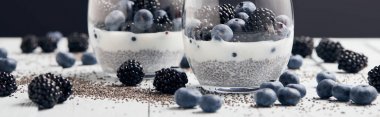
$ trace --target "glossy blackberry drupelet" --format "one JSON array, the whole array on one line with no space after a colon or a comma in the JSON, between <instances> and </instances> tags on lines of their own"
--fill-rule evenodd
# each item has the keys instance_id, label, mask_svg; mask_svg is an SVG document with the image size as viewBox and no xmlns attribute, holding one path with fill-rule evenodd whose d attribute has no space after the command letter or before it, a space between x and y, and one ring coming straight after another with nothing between
<instances>
[{"instance_id":1,"label":"glossy blackberry drupelet","mask_svg":"<svg viewBox=\"0 0 380 117\"><path fill-rule=\"evenodd\" d=\"M269 9L265 8L258 8L251 14L250 15L248 22L247 29L250 31L257 32L261 32L274 31L274 25L276 22L275 18L276 16L274 12Z\"/></svg>"},{"instance_id":2,"label":"glossy blackberry drupelet","mask_svg":"<svg viewBox=\"0 0 380 117\"><path fill-rule=\"evenodd\" d=\"M89 45L89 39L87 34L83 33L72 33L68 38L68 44L69 52L84 52L88 49Z\"/></svg>"},{"instance_id":3,"label":"glossy blackberry drupelet","mask_svg":"<svg viewBox=\"0 0 380 117\"><path fill-rule=\"evenodd\" d=\"M177 70L169 68L164 68L156 72L153 84L156 90L165 94L174 94L177 89L184 87L188 82L187 76L186 73L177 71Z\"/></svg>"},{"instance_id":4,"label":"glossy blackberry drupelet","mask_svg":"<svg viewBox=\"0 0 380 117\"><path fill-rule=\"evenodd\" d=\"M153 32L158 32L169 31L173 30L173 23L169 18L168 16L164 16L162 17L158 17L153 20L154 21L155 31Z\"/></svg>"},{"instance_id":5,"label":"glossy blackberry drupelet","mask_svg":"<svg viewBox=\"0 0 380 117\"><path fill-rule=\"evenodd\" d=\"M229 20L233 19L235 15L234 6L233 6L230 4L225 4L218 6L220 19L220 23L223 24L227 23Z\"/></svg>"},{"instance_id":6,"label":"glossy blackberry drupelet","mask_svg":"<svg viewBox=\"0 0 380 117\"><path fill-rule=\"evenodd\" d=\"M354 52L349 50L343 50L338 59L338 69L340 69L346 71L348 73L357 73L362 70L366 67L368 66L368 57L363 54Z\"/></svg>"},{"instance_id":7,"label":"glossy blackberry drupelet","mask_svg":"<svg viewBox=\"0 0 380 117\"><path fill-rule=\"evenodd\" d=\"M34 35L28 35L22 38L22 42L20 47L23 53L32 53L38 46L38 37L37 37Z\"/></svg>"},{"instance_id":8,"label":"glossy blackberry drupelet","mask_svg":"<svg viewBox=\"0 0 380 117\"><path fill-rule=\"evenodd\" d=\"M146 9L153 13L158 9L159 9L159 6L160 4L158 0L132 0L134 1L133 10L135 12L139 11L141 9Z\"/></svg>"},{"instance_id":9,"label":"glossy blackberry drupelet","mask_svg":"<svg viewBox=\"0 0 380 117\"><path fill-rule=\"evenodd\" d=\"M379 93L380 91L380 65L378 66L377 66L368 72L368 79L369 85L370 85L376 88Z\"/></svg>"},{"instance_id":10,"label":"glossy blackberry drupelet","mask_svg":"<svg viewBox=\"0 0 380 117\"><path fill-rule=\"evenodd\" d=\"M4 72L0 72L0 97L3 97L8 96L15 92L16 92L17 88L16 81L13 75L9 73Z\"/></svg>"},{"instance_id":11,"label":"glossy blackberry drupelet","mask_svg":"<svg viewBox=\"0 0 380 117\"><path fill-rule=\"evenodd\" d=\"M57 48L59 40L51 37L40 37L38 43L38 44L41 48L44 53L50 53L54 52Z\"/></svg>"},{"instance_id":12,"label":"glossy blackberry drupelet","mask_svg":"<svg viewBox=\"0 0 380 117\"><path fill-rule=\"evenodd\" d=\"M300 55L305 58L306 57L311 55L313 51L314 47L314 43L313 38L304 36L300 36L302 37L295 37L294 40L293 44L292 53L294 55L298 55L296 54Z\"/></svg>"},{"instance_id":13,"label":"glossy blackberry drupelet","mask_svg":"<svg viewBox=\"0 0 380 117\"><path fill-rule=\"evenodd\" d=\"M327 63L332 63L336 62L340 54L344 49L340 42L335 42L327 38L323 39L322 40L316 48L316 51L317 55Z\"/></svg>"},{"instance_id":14,"label":"glossy blackberry drupelet","mask_svg":"<svg viewBox=\"0 0 380 117\"><path fill-rule=\"evenodd\" d=\"M28 86L28 91L29 99L30 99L35 103L38 105L39 109L46 109L53 108L58 102L58 101L62 94L62 92L59 87L59 86L56 85L56 83L45 75L40 75L36 77L35 77Z\"/></svg>"},{"instance_id":15,"label":"glossy blackberry drupelet","mask_svg":"<svg viewBox=\"0 0 380 117\"><path fill-rule=\"evenodd\" d=\"M135 86L140 83L141 83L145 75L143 71L143 68L141 64L135 60L129 60L125 62L118 68L117 73L117 78L118 76L120 83L121 81L124 85L131 86Z\"/></svg>"},{"instance_id":16,"label":"glossy blackberry drupelet","mask_svg":"<svg viewBox=\"0 0 380 117\"><path fill-rule=\"evenodd\" d=\"M58 102L58 103L62 103L66 101L72 94L73 92L72 88L73 86L71 82L70 80L69 82L69 80L65 78L60 75L55 75L51 73L47 73L46 75L45 73L45 77L46 77L54 81L56 85L60 88L60 90L62 93L63 94L59 97Z\"/></svg>"}]
</instances>

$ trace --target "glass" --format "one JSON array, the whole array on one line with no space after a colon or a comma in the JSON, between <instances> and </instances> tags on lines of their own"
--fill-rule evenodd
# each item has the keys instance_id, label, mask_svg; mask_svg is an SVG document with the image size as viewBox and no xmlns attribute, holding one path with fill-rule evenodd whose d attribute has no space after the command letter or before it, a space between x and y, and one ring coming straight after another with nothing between
<instances>
[{"instance_id":1,"label":"glass","mask_svg":"<svg viewBox=\"0 0 380 117\"><path fill-rule=\"evenodd\" d=\"M260 84L278 79L281 74L285 69L291 54L294 32L292 2L291 0L186 0L185 5L184 22L185 26L184 37L185 52L192 69L200 84L204 89L215 92L224 93L247 93L256 90Z\"/></svg>"},{"instance_id":2,"label":"glass","mask_svg":"<svg viewBox=\"0 0 380 117\"><path fill-rule=\"evenodd\" d=\"M91 43L94 49L99 62L105 72L114 74L119 66L124 62L130 59L138 60L142 65L146 75L154 75L154 72L163 68L178 66L184 53L182 34L183 30L182 25L182 18L183 0L89 0L88 21L88 26Z\"/></svg>"}]
</instances>

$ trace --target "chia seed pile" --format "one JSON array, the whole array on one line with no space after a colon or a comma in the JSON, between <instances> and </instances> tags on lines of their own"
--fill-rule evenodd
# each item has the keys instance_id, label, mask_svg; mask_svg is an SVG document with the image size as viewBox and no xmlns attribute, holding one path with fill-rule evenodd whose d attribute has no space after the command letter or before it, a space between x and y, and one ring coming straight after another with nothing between
<instances>
[{"instance_id":1,"label":"chia seed pile","mask_svg":"<svg viewBox=\"0 0 380 117\"><path fill-rule=\"evenodd\" d=\"M283 70L283 66L287 64L288 57L277 57L273 59L268 59L260 61L255 61L251 59L238 62L234 61L222 62L214 60L210 61L202 62L198 62L194 60L191 60L193 71L196 75L201 84L207 86L230 87L255 87L259 86L262 82L268 82L271 80L275 80L279 77Z\"/></svg>"},{"instance_id":2,"label":"chia seed pile","mask_svg":"<svg viewBox=\"0 0 380 117\"><path fill-rule=\"evenodd\" d=\"M144 72L148 74L154 74L154 72L161 69L162 68L166 68L174 66L178 66L183 55L183 52L179 51L175 52L169 51L147 50L143 50L136 52L131 51L127 50L120 50L116 52L111 52L98 48L96 52L98 53L96 53L101 65L103 68L105 72L114 73L116 73L117 68L123 63L128 60L133 60L131 59L137 60L141 63L144 68Z\"/></svg>"}]
</instances>

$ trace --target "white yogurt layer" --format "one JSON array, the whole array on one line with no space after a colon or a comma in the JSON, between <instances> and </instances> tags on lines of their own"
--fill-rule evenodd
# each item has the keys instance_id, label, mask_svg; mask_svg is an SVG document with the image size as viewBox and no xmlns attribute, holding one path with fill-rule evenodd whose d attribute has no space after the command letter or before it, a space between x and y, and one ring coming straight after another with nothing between
<instances>
[{"instance_id":1,"label":"white yogurt layer","mask_svg":"<svg viewBox=\"0 0 380 117\"><path fill-rule=\"evenodd\" d=\"M92 37L91 44L92 44L104 50L105 51L113 51L128 50L137 52L141 50L150 50L167 51L171 51L175 52L184 50L183 44L182 33L184 32L165 32L149 33L145 33L137 34L130 32L105 31L97 28L95 28L89 24L90 28L89 32L91 39ZM134 36L136 39L134 42L132 39ZM97 36L97 38L95 38L95 33Z\"/></svg>"},{"instance_id":2,"label":"white yogurt layer","mask_svg":"<svg viewBox=\"0 0 380 117\"><path fill-rule=\"evenodd\" d=\"M197 62L201 62L213 60L224 62L231 61L242 61L250 59L254 60L258 60L273 59L279 57L290 56L291 51L293 43L293 35L288 38L276 41L270 41L248 42L230 42L213 40L209 41L199 41L185 37L185 45L186 55ZM236 53L236 57L233 56L233 53Z\"/></svg>"}]
</instances>

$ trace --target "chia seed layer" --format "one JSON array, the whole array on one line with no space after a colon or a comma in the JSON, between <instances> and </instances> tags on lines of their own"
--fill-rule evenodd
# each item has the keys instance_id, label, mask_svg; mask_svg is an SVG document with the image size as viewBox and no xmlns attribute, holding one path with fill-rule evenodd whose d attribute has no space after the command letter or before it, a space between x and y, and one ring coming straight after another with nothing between
<instances>
[{"instance_id":1,"label":"chia seed layer","mask_svg":"<svg viewBox=\"0 0 380 117\"><path fill-rule=\"evenodd\" d=\"M197 78L199 82L202 86L225 87L258 87L261 83L266 82L277 79L281 74L283 69L288 61L289 57L277 57L273 59L267 59L259 61L255 61L251 59L246 60L238 62L234 61L222 62L216 60L212 60L203 62L198 62L194 60L191 60L192 69Z\"/></svg>"},{"instance_id":2,"label":"chia seed layer","mask_svg":"<svg viewBox=\"0 0 380 117\"><path fill-rule=\"evenodd\" d=\"M163 68L166 68L174 66L178 66L183 56L183 52L181 51L166 51L150 50L152 49L146 50L141 50L137 52L132 51L128 50L120 50L115 52L111 52L103 50L99 48L98 48L96 52L98 60L99 60L100 64L105 72L112 73L116 73L117 68L123 63L128 60L133 59L139 61L142 65L144 69L145 74L149 75L154 74L154 72Z\"/></svg>"}]
</instances>

